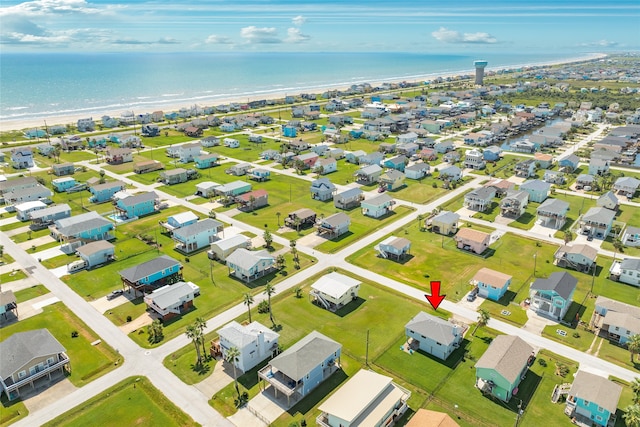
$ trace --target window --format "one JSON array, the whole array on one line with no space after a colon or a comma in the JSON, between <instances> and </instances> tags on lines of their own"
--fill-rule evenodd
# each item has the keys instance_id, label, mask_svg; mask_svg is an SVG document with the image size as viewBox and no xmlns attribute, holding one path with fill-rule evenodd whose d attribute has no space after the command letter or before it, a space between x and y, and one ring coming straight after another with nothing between
<instances>
[{"instance_id":1,"label":"window","mask_svg":"<svg viewBox=\"0 0 640 427\"><path fill-rule=\"evenodd\" d=\"M21 379L25 377L27 376L25 375L27 375L25 370L18 372L18 378Z\"/></svg>"},{"instance_id":2,"label":"window","mask_svg":"<svg viewBox=\"0 0 640 427\"><path fill-rule=\"evenodd\" d=\"M604 408L603 408L599 406L598 407L598 412L604 412Z\"/></svg>"}]
</instances>

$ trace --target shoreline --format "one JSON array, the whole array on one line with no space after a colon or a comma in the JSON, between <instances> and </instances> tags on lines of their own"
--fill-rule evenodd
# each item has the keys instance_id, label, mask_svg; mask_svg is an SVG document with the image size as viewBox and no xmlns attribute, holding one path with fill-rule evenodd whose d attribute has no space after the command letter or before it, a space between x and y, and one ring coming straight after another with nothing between
<instances>
[{"instance_id":1,"label":"shoreline","mask_svg":"<svg viewBox=\"0 0 640 427\"><path fill-rule=\"evenodd\" d=\"M17 131L33 128L43 128L46 120L48 126L62 125L73 123L82 118L108 115L117 118L123 111L127 111L127 107L122 107L117 110L113 109L107 109L100 111L64 114L55 114L34 118L0 120L0 132ZM205 99L193 99L179 103L175 101L159 102L150 103L142 112L149 113L159 110L168 112L195 105L202 105L226 104L234 102L244 102L248 94L238 94L236 95L222 95L219 99L214 95ZM319 93L330 90L344 90L349 87L341 83L296 89L295 91L282 89L271 91L257 92L253 94L254 99L281 99L288 95L306 93ZM486 71L495 71L508 69L550 66L597 60L609 56L603 53L592 53L577 57L555 60L505 66L488 67ZM374 87L384 83L398 83L403 81L416 82L440 77L444 78L456 76L462 74L474 74L473 68L463 70L438 72L401 78L393 77L386 79L379 79L375 82L367 81L354 81L350 84L370 83Z\"/></svg>"}]
</instances>

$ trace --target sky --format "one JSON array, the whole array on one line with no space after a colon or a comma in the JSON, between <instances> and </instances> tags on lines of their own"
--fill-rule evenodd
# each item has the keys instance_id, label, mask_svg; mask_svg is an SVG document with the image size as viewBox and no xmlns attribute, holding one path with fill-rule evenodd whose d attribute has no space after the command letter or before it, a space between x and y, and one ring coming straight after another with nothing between
<instances>
[{"instance_id":1,"label":"sky","mask_svg":"<svg viewBox=\"0 0 640 427\"><path fill-rule=\"evenodd\" d=\"M454 1L412 0L311 1L299 0L147 0L125 1L97 0L38 0L26 1L2 0L0 8L0 53L17 52L184 52L378 52L463 53L476 51L513 53L522 52L568 53L640 51L640 0L611 1L573 0L500 0Z\"/></svg>"}]
</instances>

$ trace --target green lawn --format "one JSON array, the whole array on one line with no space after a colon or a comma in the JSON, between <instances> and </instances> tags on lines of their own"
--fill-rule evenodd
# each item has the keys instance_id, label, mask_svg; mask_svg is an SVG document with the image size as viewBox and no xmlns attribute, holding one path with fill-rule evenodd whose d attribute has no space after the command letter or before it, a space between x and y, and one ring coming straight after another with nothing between
<instances>
[{"instance_id":1,"label":"green lawn","mask_svg":"<svg viewBox=\"0 0 640 427\"><path fill-rule=\"evenodd\" d=\"M6 283L19 280L24 279L27 277L26 273L22 270L13 270L13 271L5 273L1 275L0 276L0 283Z\"/></svg>"},{"instance_id":2,"label":"green lawn","mask_svg":"<svg viewBox=\"0 0 640 427\"><path fill-rule=\"evenodd\" d=\"M45 328L65 347L72 364L72 370L68 378L75 386L80 387L116 368L122 357L116 353L107 343L103 342L96 345L91 344L101 338L65 306L61 302L44 307L42 313L7 326L3 328L3 336L8 337L15 333L37 329ZM71 337L71 331L77 331L79 335L76 339Z\"/></svg>"},{"instance_id":3,"label":"green lawn","mask_svg":"<svg viewBox=\"0 0 640 427\"><path fill-rule=\"evenodd\" d=\"M15 292L15 296L18 303L20 303L46 294L50 292L44 285L35 285L25 289Z\"/></svg>"},{"instance_id":4,"label":"green lawn","mask_svg":"<svg viewBox=\"0 0 640 427\"><path fill-rule=\"evenodd\" d=\"M93 425L118 427L139 425L144 426L197 426L198 424L153 386L146 377L130 377L85 402L81 405L65 413L45 424L45 426L82 426Z\"/></svg>"},{"instance_id":5,"label":"green lawn","mask_svg":"<svg viewBox=\"0 0 640 427\"><path fill-rule=\"evenodd\" d=\"M4 427L14 423L23 418L27 416L29 412L25 404L21 399L17 399L9 402L6 396L3 392L1 399L0 412L0 427Z\"/></svg>"},{"instance_id":6,"label":"green lawn","mask_svg":"<svg viewBox=\"0 0 640 427\"><path fill-rule=\"evenodd\" d=\"M574 329L560 325L548 325L543 330L542 336L564 344L582 351L588 350L594 338L594 334L581 327ZM566 335L561 335L556 331L564 331ZM577 337L573 335L577 333Z\"/></svg>"}]
</instances>

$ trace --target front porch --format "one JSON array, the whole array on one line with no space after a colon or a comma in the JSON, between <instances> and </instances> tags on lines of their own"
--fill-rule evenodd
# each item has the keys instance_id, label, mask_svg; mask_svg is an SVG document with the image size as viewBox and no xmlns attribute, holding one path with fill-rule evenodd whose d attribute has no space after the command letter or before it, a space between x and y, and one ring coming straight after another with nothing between
<instances>
[{"instance_id":1,"label":"front porch","mask_svg":"<svg viewBox=\"0 0 640 427\"><path fill-rule=\"evenodd\" d=\"M52 380L52 374L59 372L64 375L65 371L70 372L70 361L65 352L58 355L60 361L50 364L46 364L42 367L36 367L36 372L25 378L16 382L10 377L4 380L5 387L5 391L9 400L14 400L17 398L21 397L20 389L30 384L32 390L36 388L36 383L41 383L46 376L46 381L51 382Z\"/></svg>"}]
</instances>

